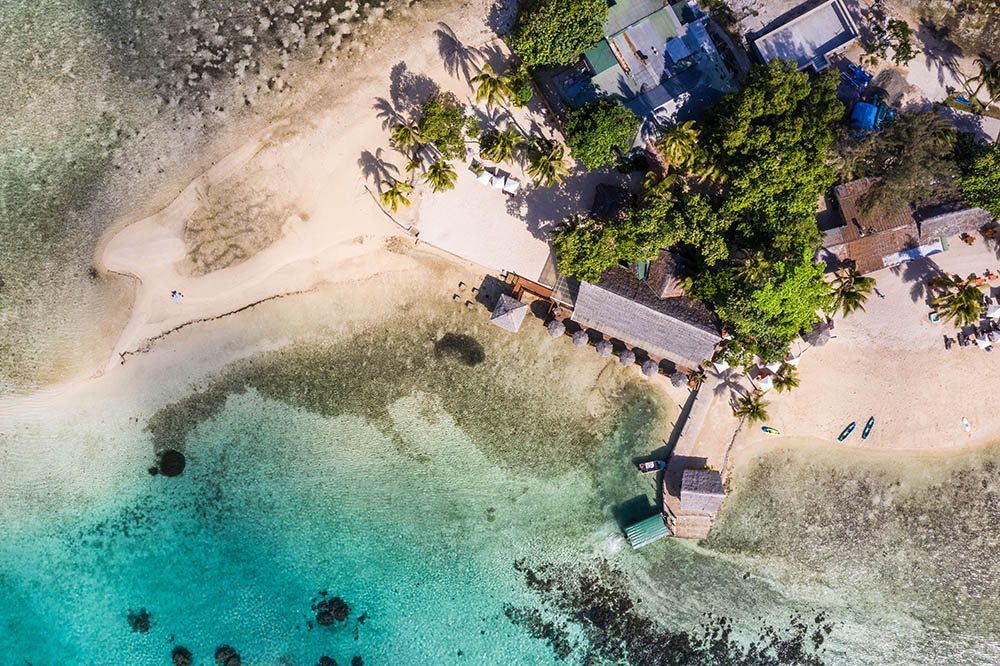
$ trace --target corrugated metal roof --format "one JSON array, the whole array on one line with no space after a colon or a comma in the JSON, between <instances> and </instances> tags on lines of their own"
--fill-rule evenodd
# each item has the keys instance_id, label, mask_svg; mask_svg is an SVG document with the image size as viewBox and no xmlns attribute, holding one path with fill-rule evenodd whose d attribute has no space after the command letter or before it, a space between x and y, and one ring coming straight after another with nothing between
<instances>
[{"instance_id":1,"label":"corrugated metal roof","mask_svg":"<svg viewBox=\"0 0 1000 666\"><path fill-rule=\"evenodd\" d=\"M581 281L572 319L583 326L592 328L685 367L694 368L703 360L711 357L721 337L718 333L718 322L702 303L684 297L663 299L657 298L648 284L639 280L629 271L619 266L605 271L598 286Z\"/></svg>"},{"instance_id":2,"label":"corrugated metal roof","mask_svg":"<svg viewBox=\"0 0 1000 666\"><path fill-rule=\"evenodd\" d=\"M585 52L584 55L590 67L595 74L599 74L613 68L618 68L619 64L613 53L607 41L602 39L598 44Z\"/></svg>"},{"instance_id":3,"label":"corrugated metal roof","mask_svg":"<svg viewBox=\"0 0 1000 666\"><path fill-rule=\"evenodd\" d=\"M667 5L664 0L618 0L615 4L609 8L607 18L604 25L604 35L610 36L622 31L629 26Z\"/></svg>"}]
</instances>

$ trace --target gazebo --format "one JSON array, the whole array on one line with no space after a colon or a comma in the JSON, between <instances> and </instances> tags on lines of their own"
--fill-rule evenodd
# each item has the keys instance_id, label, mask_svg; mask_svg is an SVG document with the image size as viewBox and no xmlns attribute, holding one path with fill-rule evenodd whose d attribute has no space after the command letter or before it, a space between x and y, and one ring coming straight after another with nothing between
<instances>
[{"instance_id":1,"label":"gazebo","mask_svg":"<svg viewBox=\"0 0 1000 666\"><path fill-rule=\"evenodd\" d=\"M528 305L506 294L502 294L499 299L490 319L491 323L511 332L517 333L528 311Z\"/></svg>"},{"instance_id":2,"label":"gazebo","mask_svg":"<svg viewBox=\"0 0 1000 666\"><path fill-rule=\"evenodd\" d=\"M708 469L684 469L682 476L680 499L680 510L685 511L700 512L715 514L723 502L725 495L720 472Z\"/></svg>"}]
</instances>

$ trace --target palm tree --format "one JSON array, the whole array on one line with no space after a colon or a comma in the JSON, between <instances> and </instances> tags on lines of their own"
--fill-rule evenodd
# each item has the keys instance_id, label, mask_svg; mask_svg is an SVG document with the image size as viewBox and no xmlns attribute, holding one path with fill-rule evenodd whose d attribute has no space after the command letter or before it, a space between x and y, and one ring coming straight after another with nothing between
<instances>
[{"instance_id":1,"label":"palm tree","mask_svg":"<svg viewBox=\"0 0 1000 666\"><path fill-rule=\"evenodd\" d=\"M982 58L975 59L975 63L979 66L979 73L975 76L968 78L965 83L966 88L971 82L978 81L975 91L970 94L974 102L978 103L978 94L985 85L990 95L990 100L987 105L991 104L1000 98L1000 63L992 63Z\"/></svg>"},{"instance_id":2,"label":"palm tree","mask_svg":"<svg viewBox=\"0 0 1000 666\"><path fill-rule=\"evenodd\" d=\"M694 120L675 125L669 129L657 140L656 144L669 166L683 166L692 162L699 151L698 146L699 131L695 126Z\"/></svg>"},{"instance_id":3,"label":"palm tree","mask_svg":"<svg viewBox=\"0 0 1000 666\"><path fill-rule=\"evenodd\" d=\"M736 269L736 274L744 280L747 284L758 286L763 285L770 272L772 267L771 262L766 259L762 251L758 251L745 260L743 266Z\"/></svg>"},{"instance_id":4,"label":"palm tree","mask_svg":"<svg viewBox=\"0 0 1000 666\"><path fill-rule=\"evenodd\" d=\"M784 363L779 372L774 378L773 383L778 392L782 392L798 387L800 382L796 370L793 366Z\"/></svg>"},{"instance_id":5,"label":"palm tree","mask_svg":"<svg viewBox=\"0 0 1000 666\"><path fill-rule=\"evenodd\" d=\"M511 98L512 92L507 83L501 76L496 75L491 66L487 63L482 66L480 73L470 81L477 85L476 98L477 103L485 101L488 109L494 106L503 106L505 102Z\"/></svg>"},{"instance_id":6,"label":"palm tree","mask_svg":"<svg viewBox=\"0 0 1000 666\"><path fill-rule=\"evenodd\" d=\"M418 155L414 155L407 163L405 167L405 171L411 175L411 183L416 172L422 165L422 161Z\"/></svg>"},{"instance_id":7,"label":"palm tree","mask_svg":"<svg viewBox=\"0 0 1000 666\"><path fill-rule=\"evenodd\" d=\"M419 131L415 126L404 122L399 122L394 125L391 137L393 144L398 148L404 151L421 143Z\"/></svg>"},{"instance_id":8,"label":"palm tree","mask_svg":"<svg viewBox=\"0 0 1000 666\"><path fill-rule=\"evenodd\" d=\"M650 171L646 173L644 184L644 198L649 199L661 198L668 200L673 200L673 196L670 190L676 180L676 176L672 175L668 175L660 179L655 172Z\"/></svg>"},{"instance_id":9,"label":"palm tree","mask_svg":"<svg viewBox=\"0 0 1000 666\"><path fill-rule=\"evenodd\" d=\"M514 129L509 128L502 132L495 132L491 134L489 138L490 142L487 148L480 153L486 158L496 162L503 162L512 163L514 154L517 149L524 144L525 140L523 136Z\"/></svg>"},{"instance_id":10,"label":"palm tree","mask_svg":"<svg viewBox=\"0 0 1000 666\"><path fill-rule=\"evenodd\" d=\"M424 181L430 185L432 191L437 192L447 191L454 188L457 178L457 174L453 167L448 163L442 160L438 160L431 165L423 176Z\"/></svg>"},{"instance_id":11,"label":"palm tree","mask_svg":"<svg viewBox=\"0 0 1000 666\"><path fill-rule=\"evenodd\" d=\"M875 287L876 281L872 278L861 276L854 265L837 271L832 286L834 300L831 311L836 312L839 308L846 316L858 310L865 311L864 304Z\"/></svg>"},{"instance_id":12,"label":"palm tree","mask_svg":"<svg viewBox=\"0 0 1000 666\"><path fill-rule=\"evenodd\" d=\"M393 180L383 182L391 186L379 195L380 201L393 212L397 212L399 204L409 207L411 201L405 196L413 191L412 185L405 182Z\"/></svg>"},{"instance_id":13,"label":"palm tree","mask_svg":"<svg viewBox=\"0 0 1000 666\"><path fill-rule=\"evenodd\" d=\"M570 173L564 161L564 149L562 145L542 139L535 141L529 153L529 164L526 170L535 180L535 188L543 185L547 187L562 182L562 176Z\"/></svg>"},{"instance_id":14,"label":"palm tree","mask_svg":"<svg viewBox=\"0 0 1000 666\"><path fill-rule=\"evenodd\" d=\"M932 281L933 286L944 291L944 293L932 299L931 303L937 313L946 321L953 320L957 328L976 324L980 317L983 306L981 295L982 286L974 284L975 274L970 275L963 281L959 275L947 274L935 277Z\"/></svg>"},{"instance_id":15,"label":"palm tree","mask_svg":"<svg viewBox=\"0 0 1000 666\"><path fill-rule=\"evenodd\" d=\"M766 410L770 403L763 400L760 393L755 392L743 396L739 398L733 408L734 415L742 419L746 419L749 423L764 422L770 418Z\"/></svg>"},{"instance_id":16,"label":"palm tree","mask_svg":"<svg viewBox=\"0 0 1000 666\"><path fill-rule=\"evenodd\" d=\"M727 176L719 164L699 148L689 160L691 172L703 183L707 180L717 183L722 183L727 180Z\"/></svg>"}]
</instances>

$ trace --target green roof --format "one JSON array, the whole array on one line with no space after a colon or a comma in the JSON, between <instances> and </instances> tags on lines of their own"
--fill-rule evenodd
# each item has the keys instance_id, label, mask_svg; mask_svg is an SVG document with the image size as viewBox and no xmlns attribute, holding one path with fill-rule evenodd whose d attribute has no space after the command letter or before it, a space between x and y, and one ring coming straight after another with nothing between
<instances>
[{"instance_id":1,"label":"green roof","mask_svg":"<svg viewBox=\"0 0 1000 666\"><path fill-rule=\"evenodd\" d=\"M584 56L595 74L599 74L611 68L619 66L618 62L611 50L610 46L606 40L602 39L598 44L585 52Z\"/></svg>"},{"instance_id":2,"label":"green roof","mask_svg":"<svg viewBox=\"0 0 1000 666\"><path fill-rule=\"evenodd\" d=\"M678 36L679 32L677 28L677 19L673 12L668 7L652 14L645 19L652 27L658 36L661 37L664 44L668 41Z\"/></svg>"},{"instance_id":3,"label":"green roof","mask_svg":"<svg viewBox=\"0 0 1000 666\"><path fill-rule=\"evenodd\" d=\"M604 25L604 35L609 36L619 32L663 7L667 4L664 0L618 0L608 8L608 15Z\"/></svg>"}]
</instances>

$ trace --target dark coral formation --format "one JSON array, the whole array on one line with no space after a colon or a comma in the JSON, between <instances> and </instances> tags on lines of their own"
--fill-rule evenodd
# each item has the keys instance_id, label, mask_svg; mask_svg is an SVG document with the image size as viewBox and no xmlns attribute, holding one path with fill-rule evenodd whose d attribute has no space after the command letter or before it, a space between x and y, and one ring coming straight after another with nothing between
<instances>
[{"instance_id":1,"label":"dark coral formation","mask_svg":"<svg viewBox=\"0 0 1000 666\"><path fill-rule=\"evenodd\" d=\"M241 658L237 651L233 648L227 645L222 645L217 648L214 655L216 663L220 666L241 666Z\"/></svg>"},{"instance_id":2,"label":"dark coral formation","mask_svg":"<svg viewBox=\"0 0 1000 666\"><path fill-rule=\"evenodd\" d=\"M172 449L167 449L160 454L159 461L159 472L165 476L172 477L180 475L184 470L186 463L185 456L179 451Z\"/></svg>"},{"instance_id":3,"label":"dark coral formation","mask_svg":"<svg viewBox=\"0 0 1000 666\"><path fill-rule=\"evenodd\" d=\"M191 666L193 659L192 653L189 650L182 646L176 646L172 652L172 662L174 666Z\"/></svg>"},{"instance_id":4,"label":"dark coral formation","mask_svg":"<svg viewBox=\"0 0 1000 666\"><path fill-rule=\"evenodd\" d=\"M141 608L138 612L130 610L127 617L128 624L132 628L133 632L142 633L146 633L149 631L151 624L151 617L145 608Z\"/></svg>"},{"instance_id":5,"label":"dark coral formation","mask_svg":"<svg viewBox=\"0 0 1000 666\"><path fill-rule=\"evenodd\" d=\"M334 597L330 599L320 601L313 606L316 611L316 622L322 626L330 626L337 622L345 622L349 613L349 607L347 603L339 597Z\"/></svg>"},{"instance_id":6,"label":"dark coral formation","mask_svg":"<svg viewBox=\"0 0 1000 666\"><path fill-rule=\"evenodd\" d=\"M476 339L469 335L453 333L446 333L434 345L435 357L447 357L457 358L460 362L468 366L475 366L485 361L485 351L483 347Z\"/></svg>"},{"instance_id":7,"label":"dark coral formation","mask_svg":"<svg viewBox=\"0 0 1000 666\"><path fill-rule=\"evenodd\" d=\"M317 666L339 666L335 659L327 656L321 656Z\"/></svg>"},{"instance_id":8,"label":"dark coral formation","mask_svg":"<svg viewBox=\"0 0 1000 666\"><path fill-rule=\"evenodd\" d=\"M364 666L364 662L361 656L354 656L351 661L351 666Z\"/></svg>"},{"instance_id":9,"label":"dark coral formation","mask_svg":"<svg viewBox=\"0 0 1000 666\"><path fill-rule=\"evenodd\" d=\"M656 619L641 612L639 606L627 595L628 585L625 575L605 562L573 568L547 565L531 569L518 561L514 567L523 574L528 586L542 601L546 612L579 625L586 639L586 659L642 666L824 666L819 651L832 627L821 614L809 622L795 617L785 629L766 626L759 628L757 640L747 644L736 639L730 619L707 616L699 630L689 632L667 629ZM536 609L508 607L506 614L516 624L526 629L532 635L547 640L558 657L565 658L576 648L570 645L564 628L543 619L542 612Z\"/></svg>"}]
</instances>

